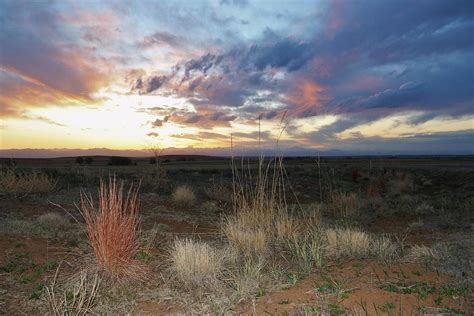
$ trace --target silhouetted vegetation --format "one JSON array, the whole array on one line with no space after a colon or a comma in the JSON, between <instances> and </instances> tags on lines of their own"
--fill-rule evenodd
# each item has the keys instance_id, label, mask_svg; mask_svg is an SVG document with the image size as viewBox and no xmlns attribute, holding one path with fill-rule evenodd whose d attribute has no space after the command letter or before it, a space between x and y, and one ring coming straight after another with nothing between
<instances>
[{"instance_id":1,"label":"silhouetted vegetation","mask_svg":"<svg viewBox=\"0 0 474 316\"><path fill-rule=\"evenodd\" d=\"M109 165L114 166L123 166L130 165L132 164L132 160L130 158L126 157L111 156L109 161Z\"/></svg>"}]
</instances>

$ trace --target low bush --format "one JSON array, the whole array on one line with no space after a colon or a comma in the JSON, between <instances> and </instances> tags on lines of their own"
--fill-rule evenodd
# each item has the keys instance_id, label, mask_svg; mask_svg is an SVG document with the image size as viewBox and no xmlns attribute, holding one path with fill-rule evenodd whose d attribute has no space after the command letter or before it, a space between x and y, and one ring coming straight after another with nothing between
<instances>
[{"instance_id":1,"label":"low bush","mask_svg":"<svg viewBox=\"0 0 474 316\"><path fill-rule=\"evenodd\" d=\"M351 193L337 192L337 191L330 194L328 209L337 217L343 218L347 218L354 214L358 212L359 206L359 201L357 196L355 193Z\"/></svg>"},{"instance_id":2,"label":"low bush","mask_svg":"<svg viewBox=\"0 0 474 316\"><path fill-rule=\"evenodd\" d=\"M12 168L9 168L1 174L0 179L0 190L8 194L11 194L16 197L21 196L26 196L30 194L34 194L47 193L53 191L56 186L56 181L52 178L46 174L35 171L27 173L28 172L19 172Z\"/></svg>"},{"instance_id":3,"label":"low bush","mask_svg":"<svg viewBox=\"0 0 474 316\"><path fill-rule=\"evenodd\" d=\"M196 199L195 194L192 188L186 185L182 185L177 187L173 193L173 201L178 204L182 206L188 206L193 205Z\"/></svg>"}]
</instances>

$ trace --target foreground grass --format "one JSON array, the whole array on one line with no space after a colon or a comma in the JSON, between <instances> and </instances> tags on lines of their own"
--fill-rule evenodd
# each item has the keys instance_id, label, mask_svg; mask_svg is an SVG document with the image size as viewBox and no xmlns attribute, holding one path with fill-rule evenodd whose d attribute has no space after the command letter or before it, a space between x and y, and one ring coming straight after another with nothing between
<instances>
[{"instance_id":1,"label":"foreground grass","mask_svg":"<svg viewBox=\"0 0 474 316\"><path fill-rule=\"evenodd\" d=\"M160 244L143 242L151 232L141 231L138 226L138 195L133 190L131 199L121 192L120 185L109 184L109 189L101 189L99 204L95 205L96 198L91 196L83 197L83 211L89 212L90 220L84 222L89 238L89 248L84 250L84 255L91 255L99 271L89 266L81 272L78 262L71 261L72 271L61 272L53 282L51 274L40 300L42 306L50 306L50 313L110 313L139 311L138 302L142 297L154 303L177 306L177 311L193 312L197 314L232 314L240 303L261 301L273 291L304 285L315 276L331 275L334 266L350 265L353 261L373 267L390 267L411 262L443 272L449 272L458 251L447 242L429 246L408 246L402 239L391 235L368 233L357 220L367 207L383 203L387 196L410 208L419 216L432 213L434 209L411 197L410 192L413 188L412 178L398 174L386 181L386 193L372 192L368 196L343 190L325 191L325 199L316 205L301 205L285 195L285 174L278 161L269 167L257 168L258 178L246 179L241 173L234 184L232 197L228 203L233 209L223 215L219 233L205 239L198 234L177 237L172 234L162 234ZM469 287L458 289L425 281L391 279L377 282L376 290L392 293L410 292L405 294L438 301L441 310L449 299L470 295ZM311 288L322 297L321 308L303 306L297 310L303 314L320 313L339 314L349 312L342 302L357 293L361 287L350 280L340 280L334 274ZM32 227L43 227L32 236L52 237L47 231L63 231L84 225L71 223L61 215L52 213L38 216L20 223L9 222L10 228L3 228L6 234L14 236L19 227L26 227L23 231L34 231ZM143 266L147 269L146 280L125 284L117 282L125 276L141 274ZM167 198L174 211L192 204L176 198L169 190ZM376 304L376 311L392 314L395 302L387 300ZM188 186L184 196L193 191L193 208L199 209L197 197L200 191ZM104 277L104 271L116 276L114 281ZM7 269L12 276L18 269L12 269L13 262ZM273 304L286 306L284 299Z\"/></svg>"}]
</instances>

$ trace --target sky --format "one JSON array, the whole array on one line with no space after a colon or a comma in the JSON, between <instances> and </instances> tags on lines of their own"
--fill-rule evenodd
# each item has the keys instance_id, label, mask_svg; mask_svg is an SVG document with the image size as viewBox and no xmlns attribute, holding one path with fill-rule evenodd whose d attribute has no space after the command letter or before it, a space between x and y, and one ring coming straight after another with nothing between
<instances>
[{"instance_id":1,"label":"sky","mask_svg":"<svg viewBox=\"0 0 474 316\"><path fill-rule=\"evenodd\" d=\"M197 1L107 1L1 0L0 6L0 155L56 155L86 152L90 154L114 151L135 154L154 148L164 148L169 153L199 153L225 155L230 153L230 148L245 153L278 148L289 154L314 155L323 153L344 154L474 154L474 1L447 0L372 0L275 1L229 0Z\"/></svg>"}]
</instances>

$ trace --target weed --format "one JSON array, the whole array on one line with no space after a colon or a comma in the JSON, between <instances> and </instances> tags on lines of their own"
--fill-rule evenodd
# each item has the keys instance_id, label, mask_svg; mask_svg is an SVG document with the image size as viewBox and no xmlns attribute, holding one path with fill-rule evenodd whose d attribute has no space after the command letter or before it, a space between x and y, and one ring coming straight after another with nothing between
<instances>
[{"instance_id":1,"label":"weed","mask_svg":"<svg viewBox=\"0 0 474 316\"><path fill-rule=\"evenodd\" d=\"M286 249L290 252L291 257L295 260L300 268L304 273L309 274L313 267L322 268L323 247L323 243L322 236L318 234L308 234L298 235L294 234L291 238L284 240Z\"/></svg>"},{"instance_id":2,"label":"weed","mask_svg":"<svg viewBox=\"0 0 474 316\"><path fill-rule=\"evenodd\" d=\"M415 294L421 299L425 299L428 295L436 292L436 287L427 283L421 282L417 282L410 284L403 282L396 282L394 283L389 283L381 285L380 288L387 291L405 294Z\"/></svg>"},{"instance_id":3,"label":"weed","mask_svg":"<svg viewBox=\"0 0 474 316\"><path fill-rule=\"evenodd\" d=\"M394 303L390 302L387 302L383 304L378 306L379 309L383 312L387 313L389 315L393 315L394 309L395 311L396 305Z\"/></svg>"},{"instance_id":4,"label":"weed","mask_svg":"<svg viewBox=\"0 0 474 316\"><path fill-rule=\"evenodd\" d=\"M338 304L336 303L330 303L328 304L329 314L332 316L336 316L343 315L345 312L344 308Z\"/></svg>"},{"instance_id":5,"label":"weed","mask_svg":"<svg viewBox=\"0 0 474 316\"><path fill-rule=\"evenodd\" d=\"M334 296L339 300L342 300L347 298L349 293L352 293L357 288L345 288L342 283L332 279L328 281L315 289L322 294L326 294Z\"/></svg>"}]
</instances>

